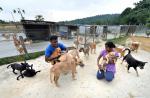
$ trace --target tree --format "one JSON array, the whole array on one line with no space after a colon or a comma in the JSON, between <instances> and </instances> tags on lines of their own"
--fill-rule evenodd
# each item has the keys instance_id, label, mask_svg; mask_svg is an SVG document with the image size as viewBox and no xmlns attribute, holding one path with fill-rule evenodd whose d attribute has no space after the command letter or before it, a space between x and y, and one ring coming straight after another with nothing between
<instances>
[{"instance_id":1,"label":"tree","mask_svg":"<svg viewBox=\"0 0 150 98\"><path fill-rule=\"evenodd\" d=\"M42 15L36 15L35 18L36 21L44 21L44 19Z\"/></svg>"},{"instance_id":2,"label":"tree","mask_svg":"<svg viewBox=\"0 0 150 98\"><path fill-rule=\"evenodd\" d=\"M0 12L4 10L2 9L4 8L0 7Z\"/></svg>"},{"instance_id":3,"label":"tree","mask_svg":"<svg viewBox=\"0 0 150 98\"><path fill-rule=\"evenodd\" d=\"M1 6L0 8L1 12L3 9Z\"/></svg>"},{"instance_id":4,"label":"tree","mask_svg":"<svg viewBox=\"0 0 150 98\"><path fill-rule=\"evenodd\" d=\"M122 17L129 14L132 10L129 6L128 8L127 8L122 12L120 16Z\"/></svg>"},{"instance_id":5,"label":"tree","mask_svg":"<svg viewBox=\"0 0 150 98\"><path fill-rule=\"evenodd\" d=\"M146 24L147 23L146 20L149 16L150 18L150 0L142 0L136 3L134 3L135 7L136 8L130 9L132 8L127 8L121 13L120 18L120 22L123 24L134 24L132 25L137 24L137 25L140 24Z\"/></svg>"},{"instance_id":6,"label":"tree","mask_svg":"<svg viewBox=\"0 0 150 98\"><path fill-rule=\"evenodd\" d=\"M24 13L25 15L25 10L19 8L15 10L14 8L13 12L16 13L17 13L21 15L21 20L24 20L25 19L23 15Z\"/></svg>"}]
</instances>

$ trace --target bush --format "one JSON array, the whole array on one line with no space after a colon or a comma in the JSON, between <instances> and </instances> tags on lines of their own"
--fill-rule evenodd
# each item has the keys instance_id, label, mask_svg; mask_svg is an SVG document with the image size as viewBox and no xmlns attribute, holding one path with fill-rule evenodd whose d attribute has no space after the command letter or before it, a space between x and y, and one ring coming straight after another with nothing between
<instances>
[{"instance_id":1,"label":"bush","mask_svg":"<svg viewBox=\"0 0 150 98\"><path fill-rule=\"evenodd\" d=\"M110 41L114 43L115 44L125 45L126 39L127 41L128 36L123 36L125 37L121 37L112 39L110 39L106 41Z\"/></svg>"},{"instance_id":2,"label":"bush","mask_svg":"<svg viewBox=\"0 0 150 98\"><path fill-rule=\"evenodd\" d=\"M29 53L29 57L28 57L25 55L14 56L10 57L0 58L0 65L8 64L11 63L20 61L24 61L24 57L26 57L26 60L34 59L40 56L44 55L44 51L39 51L41 52Z\"/></svg>"}]
</instances>

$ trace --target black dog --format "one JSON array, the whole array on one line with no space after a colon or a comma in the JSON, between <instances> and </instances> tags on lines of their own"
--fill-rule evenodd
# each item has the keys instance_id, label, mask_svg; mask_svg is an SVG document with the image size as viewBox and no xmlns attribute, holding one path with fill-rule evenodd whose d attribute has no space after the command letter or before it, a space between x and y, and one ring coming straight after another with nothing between
<instances>
[{"instance_id":1,"label":"black dog","mask_svg":"<svg viewBox=\"0 0 150 98\"><path fill-rule=\"evenodd\" d=\"M20 73L22 76L23 79L22 71L27 70L25 69L29 69L30 66L32 70L32 66L34 65L30 65L27 63L23 63L19 64L15 63L13 64L11 64L7 66L8 69L10 65L13 70L13 73L16 74L18 74L14 71L16 70L20 71Z\"/></svg>"},{"instance_id":2,"label":"black dog","mask_svg":"<svg viewBox=\"0 0 150 98\"><path fill-rule=\"evenodd\" d=\"M145 62L139 61L132 57L131 53L130 55L131 51L131 50L127 48L123 51L129 50L128 51L128 54L125 56L124 57L122 63L125 59L128 65L127 67L128 73L131 66L132 67L135 69L135 70L137 74L138 77L139 75L137 69L138 66L140 69L144 69L144 67L147 62Z\"/></svg>"},{"instance_id":3,"label":"black dog","mask_svg":"<svg viewBox=\"0 0 150 98\"><path fill-rule=\"evenodd\" d=\"M28 77L32 77L34 76L39 72L41 71L39 70L40 71L36 71L33 69L27 69L22 73L24 74L19 75L17 78L18 81L19 79L19 78L21 75L23 79L24 76Z\"/></svg>"}]
</instances>

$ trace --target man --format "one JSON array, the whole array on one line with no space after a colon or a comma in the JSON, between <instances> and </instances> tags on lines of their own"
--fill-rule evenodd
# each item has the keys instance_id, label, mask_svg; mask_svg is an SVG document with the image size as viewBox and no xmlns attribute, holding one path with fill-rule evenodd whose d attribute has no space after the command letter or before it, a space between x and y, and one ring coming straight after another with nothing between
<instances>
[{"instance_id":1,"label":"man","mask_svg":"<svg viewBox=\"0 0 150 98\"><path fill-rule=\"evenodd\" d=\"M59 49L60 51L58 52L65 51L66 51L66 46L62 45L64 44L58 43L58 37L56 36L51 36L50 39L50 43L46 49L45 52L45 61L47 62L51 62L52 64L52 65L56 63L55 60L60 57L60 53L56 53Z\"/></svg>"}]
</instances>

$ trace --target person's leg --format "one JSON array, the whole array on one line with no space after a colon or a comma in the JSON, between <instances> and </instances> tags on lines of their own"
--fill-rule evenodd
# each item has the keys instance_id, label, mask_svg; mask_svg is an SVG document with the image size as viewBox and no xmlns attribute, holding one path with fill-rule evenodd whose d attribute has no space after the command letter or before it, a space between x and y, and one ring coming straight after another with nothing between
<instances>
[{"instance_id":1,"label":"person's leg","mask_svg":"<svg viewBox=\"0 0 150 98\"><path fill-rule=\"evenodd\" d=\"M104 77L104 71L102 70L98 70L97 73L97 79L103 79Z\"/></svg>"},{"instance_id":2,"label":"person's leg","mask_svg":"<svg viewBox=\"0 0 150 98\"><path fill-rule=\"evenodd\" d=\"M114 73L110 71L106 71L104 75L105 75L105 79L108 81L112 81L114 77Z\"/></svg>"}]
</instances>

